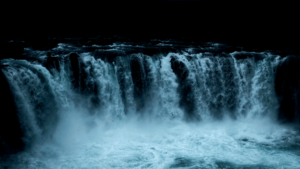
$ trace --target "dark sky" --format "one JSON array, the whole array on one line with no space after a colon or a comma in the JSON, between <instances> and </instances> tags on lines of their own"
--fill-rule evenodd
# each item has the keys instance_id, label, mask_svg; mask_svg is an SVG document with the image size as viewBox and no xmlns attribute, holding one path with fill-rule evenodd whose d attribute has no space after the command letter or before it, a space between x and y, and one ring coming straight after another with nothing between
<instances>
[{"instance_id":1,"label":"dark sky","mask_svg":"<svg viewBox=\"0 0 300 169\"><path fill-rule=\"evenodd\" d=\"M171 2L176 1L181 1L183 2L186 1L184 2L189 1L215 1L213 0L166 0Z\"/></svg>"},{"instance_id":2,"label":"dark sky","mask_svg":"<svg viewBox=\"0 0 300 169\"><path fill-rule=\"evenodd\" d=\"M14 36L17 37L29 35L42 36L82 36L87 34L92 35L109 35L111 34L124 35L141 38L146 37L160 37L158 36L179 37L208 38L239 43L280 46L298 46L299 33L297 5L287 1L276 3L273 1L256 1L218 0L176 1L178 0L146 1L124 1L109 1L97 3L86 3L88 2L72 3L27 3L19 4L11 3L2 5L2 13L1 36L8 37Z\"/></svg>"}]
</instances>

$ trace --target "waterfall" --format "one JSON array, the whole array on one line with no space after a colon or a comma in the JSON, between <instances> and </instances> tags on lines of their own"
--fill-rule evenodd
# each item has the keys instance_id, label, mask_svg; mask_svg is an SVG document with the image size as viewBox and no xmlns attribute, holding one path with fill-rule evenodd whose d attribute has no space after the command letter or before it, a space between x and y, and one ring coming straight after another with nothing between
<instances>
[{"instance_id":1,"label":"waterfall","mask_svg":"<svg viewBox=\"0 0 300 169\"><path fill-rule=\"evenodd\" d=\"M88 160L81 164L90 163L90 167L100 166L100 168L158 168L168 168L202 166L217 168L221 166L231 166L248 167L252 164L263 164L253 156L248 159L235 159L236 164L229 157L243 150L234 148L245 144L257 148L251 138L240 138L246 130L261 144L257 134L258 128L265 123L272 124L269 131L287 131L278 127L280 121L300 121L298 101L299 86L293 80L294 76L286 77L282 72L292 73L290 66L296 67L299 59L295 57L282 57L266 52L237 52L220 54L204 52L190 54L185 52L158 53L150 56L141 52L130 54L115 52L117 56L103 55L98 52L86 52L66 53L42 53L34 60L23 60L5 59L1 60L1 83L7 84L5 97L12 106L9 111L4 111L1 119L3 124L5 120L18 127L14 130L15 135L10 135L9 130L2 125L0 131L1 153L6 153L17 147L39 154L47 151L56 144L74 149L78 144L84 155L102 156L107 158ZM198 147L200 152L204 152L206 148L215 153L206 156L197 154L195 150L178 150L176 146L185 146L189 144L207 147L203 149ZM224 131L230 128L231 123L241 127L243 131L226 135L220 130L214 130L218 123L223 125ZM97 134L112 130L100 137L101 146L95 143L88 147L80 147L87 138L93 140L98 138ZM228 157L220 156L212 145L218 146L214 139L221 139L224 144L231 142L233 147L219 147L219 151L224 152ZM62 168L77 168L66 157L57 160ZM153 138L143 131L157 131L159 136ZM189 125L196 125L203 135L195 134L198 129L192 129L189 133ZM281 152L277 152L283 163L290 162ZM125 137L143 140L132 145L130 140ZM38 152L36 147L40 144L47 145ZM288 156L293 160L299 159L299 154ZM257 149L270 160L268 152ZM123 158L119 158L118 153L129 152ZM55 164L51 164L47 160L48 168L55 168ZM154 148L159 143L163 144L167 147ZM138 149L146 146L147 150L141 153ZM52 149L55 157L61 151ZM275 167L274 161L269 161L268 165ZM120 148L107 147L110 143ZM168 139L163 139L162 133L166 133ZM142 138L135 136L134 132L139 133ZM150 145L144 145L146 137ZM295 161L291 166L296 166L300 163ZM269 137L276 141L277 135ZM39 166L31 160L30 165ZM211 145L205 145L205 141L210 141ZM71 153L78 154L78 152L72 149ZM253 155L256 153L249 150L249 154ZM113 158L120 159L119 164ZM63 141L65 134L68 141ZM94 145L98 151L92 150ZM19 160L26 157L18 156ZM181 137L176 137L176 131ZM166 153L176 153L170 156ZM252 126L251 121L257 124ZM118 139L124 140L121 144ZM84 168L89 166L79 165ZM132 146L136 146L136 150Z\"/></svg>"}]
</instances>

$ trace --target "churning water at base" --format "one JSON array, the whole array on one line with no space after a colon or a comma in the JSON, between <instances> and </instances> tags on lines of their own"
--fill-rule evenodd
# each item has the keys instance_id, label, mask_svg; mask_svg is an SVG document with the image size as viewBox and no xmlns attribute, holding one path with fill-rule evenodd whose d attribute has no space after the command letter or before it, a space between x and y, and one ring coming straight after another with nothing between
<instances>
[{"instance_id":1,"label":"churning water at base","mask_svg":"<svg viewBox=\"0 0 300 169\"><path fill-rule=\"evenodd\" d=\"M2 61L2 70L10 86L17 110L21 128L24 134L22 140L27 146L24 152L2 157L0 167L5 168L63 168L67 169L84 168L150 168L154 169L181 168L300 168L300 138L299 131L293 127L281 125L277 121L278 102L274 88L274 73L277 65L284 60L278 56L274 56L268 53L261 53L251 57L239 58L237 53L215 56L206 53L192 54L183 53L149 56L141 54L133 54L129 56L118 56L112 62L97 57L90 53L70 54L63 54L53 57L43 55L39 56L41 61L31 61L7 59Z\"/></svg>"},{"instance_id":2,"label":"churning water at base","mask_svg":"<svg viewBox=\"0 0 300 169\"><path fill-rule=\"evenodd\" d=\"M166 124L158 123L129 121L112 124L103 124L103 121L98 121L97 125L93 127L87 126L89 119L85 119L79 114L75 115L69 112L64 115L65 116L55 132L52 140L38 144L29 151L10 157L9 163L1 164L10 168L62 168L66 169L85 168L151 168L155 169L176 168L288 168L298 168L300 164L300 149L299 144L300 140L299 133L292 131L288 128L274 124L268 120L254 121L238 121L225 120L222 122L216 122L200 124L188 124L180 122L174 122Z\"/></svg>"}]
</instances>

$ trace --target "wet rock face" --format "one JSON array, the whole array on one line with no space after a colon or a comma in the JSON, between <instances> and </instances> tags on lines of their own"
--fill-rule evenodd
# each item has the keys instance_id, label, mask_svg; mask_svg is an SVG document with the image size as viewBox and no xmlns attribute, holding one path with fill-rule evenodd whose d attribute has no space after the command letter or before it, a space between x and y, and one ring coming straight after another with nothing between
<instances>
[{"instance_id":1,"label":"wet rock face","mask_svg":"<svg viewBox=\"0 0 300 169\"><path fill-rule=\"evenodd\" d=\"M234 66L233 59L229 57L227 57L223 59L223 63L221 67L221 69L224 75L224 93L225 93L229 96L224 98L224 108L228 110L229 112L233 112L236 110L237 104L237 93L238 87L235 81Z\"/></svg>"},{"instance_id":2,"label":"wet rock face","mask_svg":"<svg viewBox=\"0 0 300 169\"><path fill-rule=\"evenodd\" d=\"M99 90L100 88L99 83L96 79L95 74L95 68L90 60L84 61L84 59L77 54L72 52L69 56L69 66L67 71L69 71L70 78L74 91L76 91L81 97L88 98L86 102L83 104L89 105L89 109L90 114L95 114L95 111L101 107L102 106L104 106L103 103L99 95Z\"/></svg>"},{"instance_id":3,"label":"wet rock face","mask_svg":"<svg viewBox=\"0 0 300 169\"><path fill-rule=\"evenodd\" d=\"M70 63L70 68L73 75L72 82L74 88L77 89L79 88L80 72L79 58L79 57L80 56L75 53L71 53L69 57Z\"/></svg>"},{"instance_id":4,"label":"wet rock face","mask_svg":"<svg viewBox=\"0 0 300 169\"><path fill-rule=\"evenodd\" d=\"M48 55L47 56L46 65L45 65L48 70L53 74L53 72L54 70L60 72L59 58L58 57L54 57L50 52L46 54Z\"/></svg>"},{"instance_id":5,"label":"wet rock face","mask_svg":"<svg viewBox=\"0 0 300 169\"><path fill-rule=\"evenodd\" d=\"M141 54L132 54L130 58L130 64L131 76L134 86L134 96L135 100L137 103L137 110L140 110L145 107L149 106L147 103L150 96L149 95L150 90L154 77L151 71L152 70L149 56Z\"/></svg>"},{"instance_id":6,"label":"wet rock face","mask_svg":"<svg viewBox=\"0 0 300 169\"><path fill-rule=\"evenodd\" d=\"M90 72L94 69L90 61L85 62L81 59L79 55L75 53L71 53L69 57L69 61L70 65L68 72L69 71L71 76L70 78L72 82L73 88L78 92L82 94L97 94L97 84L90 81L88 80L91 78L93 78L93 74ZM90 67L88 70L87 67Z\"/></svg>"},{"instance_id":7,"label":"wet rock face","mask_svg":"<svg viewBox=\"0 0 300 169\"><path fill-rule=\"evenodd\" d=\"M300 57L298 56L288 56L288 58L279 65L276 71L275 82L275 90L278 96L278 99L280 103L279 114L279 120L280 120L284 122L300 122L300 68Z\"/></svg>"},{"instance_id":8,"label":"wet rock face","mask_svg":"<svg viewBox=\"0 0 300 169\"><path fill-rule=\"evenodd\" d=\"M9 85L2 71L0 69L0 81L1 87L0 89L1 93L1 97L6 99L2 99L0 103L1 107L0 120L0 155L4 154L17 152L23 150L25 146L25 145L21 138L23 137L22 131L21 128L17 114L17 110L16 110L14 101L10 90Z\"/></svg>"},{"instance_id":9,"label":"wet rock face","mask_svg":"<svg viewBox=\"0 0 300 169\"><path fill-rule=\"evenodd\" d=\"M145 76L145 72L143 62L143 58L139 55L133 55L131 58L130 62L131 72L132 79L135 86L135 93L136 97L142 97L144 92L145 84L146 86L145 81L146 77Z\"/></svg>"},{"instance_id":10,"label":"wet rock face","mask_svg":"<svg viewBox=\"0 0 300 169\"><path fill-rule=\"evenodd\" d=\"M124 104L125 114L128 114L128 105L126 95L126 82L125 73L126 69L124 63L124 61L120 57L116 59L116 63L118 68L117 69L117 76L118 82L120 86L120 90L123 104Z\"/></svg>"},{"instance_id":11,"label":"wet rock face","mask_svg":"<svg viewBox=\"0 0 300 169\"><path fill-rule=\"evenodd\" d=\"M130 63L131 75L134 86L134 96L135 100L137 103L137 109L138 111L145 107L145 101L146 83L146 74L143 62L143 58L142 55L138 54L134 54L136 55L132 55L130 59Z\"/></svg>"},{"instance_id":12,"label":"wet rock face","mask_svg":"<svg viewBox=\"0 0 300 169\"><path fill-rule=\"evenodd\" d=\"M171 66L178 79L179 86L178 88L178 92L180 95L180 99L179 103L181 108L185 111L185 119L189 121L192 120L200 120L200 116L199 118L196 114L196 106L194 92L191 80L188 78L189 74L189 71L187 67L184 63L180 61L174 56L171 59Z\"/></svg>"},{"instance_id":13,"label":"wet rock face","mask_svg":"<svg viewBox=\"0 0 300 169\"><path fill-rule=\"evenodd\" d=\"M174 72L178 77L181 80L186 80L189 75L189 71L185 64L182 62L178 60L177 59L176 57L172 57L171 62L171 66Z\"/></svg>"}]
</instances>

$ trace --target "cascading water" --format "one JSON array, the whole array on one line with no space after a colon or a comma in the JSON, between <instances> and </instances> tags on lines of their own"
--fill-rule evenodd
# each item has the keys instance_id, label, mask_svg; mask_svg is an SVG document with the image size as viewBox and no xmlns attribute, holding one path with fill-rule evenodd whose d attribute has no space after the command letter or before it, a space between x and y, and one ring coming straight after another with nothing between
<instances>
[{"instance_id":1,"label":"cascading water","mask_svg":"<svg viewBox=\"0 0 300 169\"><path fill-rule=\"evenodd\" d=\"M113 59L95 56L93 52L63 53L53 56L42 53L34 60L29 61L23 60L5 59L1 61L1 83L7 83L6 96L12 96L14 113L18 116L2 115L2 124L0 132L1 152L6 152L23 147L21 152L2 157L0 167L9 168L194 168L300 168L300 136L297 130L289 126L278 124L278 117L284 117L283 112L286 99L278 99L281 89L275 83L279 68L285 69L286 60L290 59L268 53L240 52L214 55L210 53L189 54L185 52L158 54L151 56L140 53L125 55L120 54ZM5 130L5 119L9 123L20 126L12 134ZM297 121L298 114L291 117L286 119Z\"/></svg>"}]
</instances>

